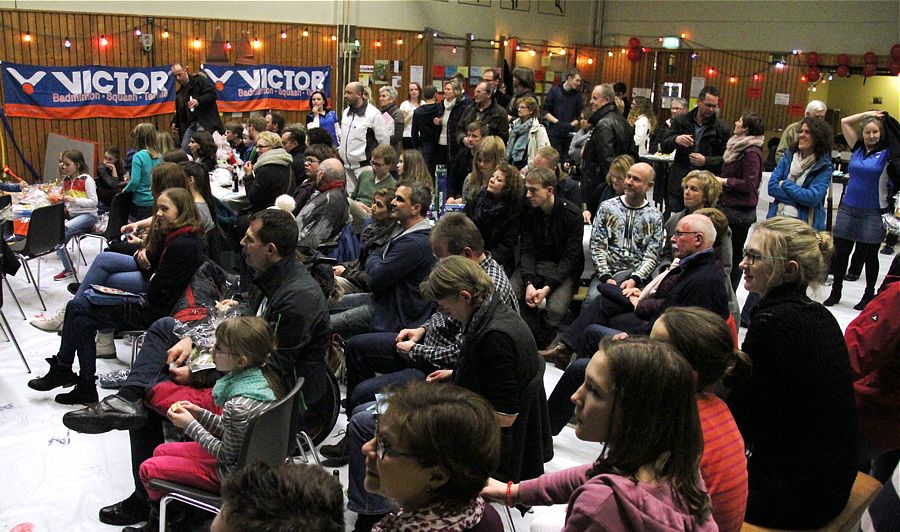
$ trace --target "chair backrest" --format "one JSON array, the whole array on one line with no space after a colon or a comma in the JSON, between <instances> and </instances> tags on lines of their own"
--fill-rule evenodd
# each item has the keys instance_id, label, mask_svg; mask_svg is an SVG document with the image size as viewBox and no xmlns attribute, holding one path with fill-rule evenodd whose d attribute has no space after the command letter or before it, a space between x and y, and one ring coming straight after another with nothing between
<instances>
[{"instance_id":1,"label":"chair backrest","mask_svg":"<svg viewBox=\"0 0 900 532\"><path fill-rule=\"evenodd\" d=\"M115 195L112 200L109 211L109 217L107 227L102 236L108 240L113 240L120 236L121 227L127 224L131 203L131 192L122 192Z\"/></svg>"},{"instance_id":2,"label":"chair backrest","mask_svg":"<svg viewBox=\"0 0 900 532\"><path fill-rule=\"evenodd\" d=\"M58 203L33 210L28 228L25 245L20 254L29 258L40 256L55 250L65 244L65 212L63 203Z\"/></svg>"},{"instance_id":3,"label":"chair backrest","mask_svg":"<svg viewBox=\"0 0 900 532\"><path fill-rule=\"evenodd\" d=\"M250 423L237 465L240 469L247 464L261 461L271 465L281 464L288 456L296 436L299 411L302 407L302 396L300 392L304 379L300 377L292 390Z\"/></svg>"},{"instance_id":4,"label":"chair backrest","mask_svg":"<svg viewBox=\"0 0 900 532\"><path fill-rule=\"evenodd\" d=\"M12 204L12 196L8 194L3 194L1 195L0 196L0 209L4 208Z\"/></svg>"}]
</instances>

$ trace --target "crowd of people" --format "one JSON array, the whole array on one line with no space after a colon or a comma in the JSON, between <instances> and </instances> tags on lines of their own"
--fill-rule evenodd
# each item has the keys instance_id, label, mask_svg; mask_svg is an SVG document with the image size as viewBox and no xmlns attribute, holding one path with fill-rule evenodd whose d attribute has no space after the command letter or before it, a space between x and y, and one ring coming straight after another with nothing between
<instances>
[{"instance_id":1,"label":"crowd of people","mask_svg":"<svg viewBox=\"0 0 900 532\"><path fill-rule=\"evenodd\" d=\"M328 466L349 466L348 509L357 514L355 530L503 530L492 501L517 507L568 503L564 529L740 530L742 523L796 529L823 527L845 508L857 471L891 472L900 448L897 428L859 432L871 419L897 419L897 400L872 375L896 382L897 354L868 353L858 334L847 340L826 306L839 304L853 247L866 269L866 292L856 308L864 313L884 303L876 293L879 246L886 236L881 219L899 175L897 121L875 110L843 118L842 136L853 149L849 182L831 234L825 230L825 195L831 180L833 131L824 119L824 103L811 101L802 120L788 127L767 190L774 200L764 221L757 221L765 125L759 113L743 112L731 128L720 118L718 89L704 86L693 109L677 97L659 118L649 98L627 98L623 87L599 83L585 96L580 72L571 68L539 104L532 70L516 67L506 88L499 70L488 69L469 95L464 77L445 81L442 92L412 82L402 103L394 87L369 88L352 81L343 89L344 110L333 110L323 91L312 92L305 124L288 124L277 110L222 124L209 81L177 64L171 70L179 86L171 132L140 123L133 132L134 155L124 162L117 147L108 149L97 177L89 176L82 153L68 150L59 157L69 239L87 230L120 192L131 198L126 240L97 256L63 309L31 324L63 338L46 374L27 383L41 392L75 386L55 401L85 407L65 414L63 424L79 433L130 432L134 493L100 511L100 521L138 531L157 528L159 493L148 485L152 479L173 480L223 495L225 505L212 530L242 530L265 521L317 523L316 530L343 530L341 491L329 475L253 465L239 471L236 460L250 423L301 379L305 402L325 401L327 372L346 370L346 435L320 450ZM124 384L98 402L95 358L115 355L112 333L130 328L148 332ZM213 133L219 133L242 164L247 207L237 212L211 195L209 175L218 164ZM555 436L574 418L577 438L604 444L594 463L545 474ZM178 324L203 304L213 316L235 316L218 324L213 345L201 345ZM199 289L223 269L240 275L238 295ZM548 399L543 380L545 360L566 370ZM211 351L215 368L197 373L190 368L196 349ZM824 307L807 292L824 282L830 269L835 279ZM311 253L333 254L332 272L308 264ZM658 151L675 154L671 166L641 159ZM742 313L735 294L742 280L750 295ZM166 444L163 427L171 422L183 438ZM61 280L71 278L73 267L63 250ZM124 290L129 296L108 297L97 286ZM237 251L238 261L224 260L228 249ZM748 326L742 346L736 332ZM886 280L882 293L897 293Z\"/></svg>"}]
</instances>

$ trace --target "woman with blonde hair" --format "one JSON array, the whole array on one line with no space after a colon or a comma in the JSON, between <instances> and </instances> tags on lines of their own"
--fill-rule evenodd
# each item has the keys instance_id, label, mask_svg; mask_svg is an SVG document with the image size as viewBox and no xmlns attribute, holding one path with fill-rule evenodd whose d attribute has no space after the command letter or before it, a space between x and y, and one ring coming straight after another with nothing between
<instances>
[{"instance_id":1,"label":"woman with blonde hair","mask_svg":"<svg viewBox=\"0 0 900 532\"><path fill-rule=\"evenodd\" d=\"M518 117L510 125L510 137L507 145L508 161L520 170L526 167L530 167L533 162L536 153L540 148L551 145L546 130L538 118L538 106L537 101L534 97L529 96L518 99L517 108Z\"/></svg>"},{"instance_id":2,"label":"woman with blonde hair","mask_svg":"<svg viewBox=\"0 0 900 532\"><path fill-rule=\"evenodd\" d=\"M672 244L671 239L675 233L678 222L684 217L702 208L716 207L722 191L722 186L713 173L706 170L692 170L682 180L683 200L685 207L682 211L672 213L665 225L666 239L661 256L661 263L665 265L671 263L673 258Z\"/></svg>"},{"instance_id":3,"label":"woman with blonde hair","mask_svg":"<svg viewBox=\"0 0 900 532\"><path fill-rule=\"evenodd\" d=\"M628 123L634 128L634 142L637 147L640 156L648 155L649 152L650 140L657 126L657 120L652 108L652 103L649 98L638 96L634 96L627 119Z\"/></svg>"},{"instance_id":4,"label":"woman with blonde hair","mask_svg":"<svg viewBox=\"0 0 900 532\"><path fill-rule=\"evenodd\" d=\"M259 155L255 163L247 162L244 167L245 172L244 179L247 198L250 203L250 212L257 212L275 204L275 198L282 194L289 194L295 189L291 166L293 162L292 156L283 148L282 139L278 134L268 131L259 133L255 147Z\"/></svg>"},{"instance_id":5,"label":"woman with blonde hair","mask_svg":"<svg viewBox=\"0 0 900 532\"><path fill-rule=\"evenodd\" d=\"M837 516L847 503L856 474L857 447L856 416L848 353L840 325L827 308L807 297L808 288L818 286L824 280L833 246L830 234L817 231L800 219L778 216L759 223L746 245L740 266L744 273L744 287L763 296L755 308L742 348L750 356L753 366L752 376L743 384L734 388L727 401L749 450L749 495L745 521L759 526L783 529L806 529L822 527Z\"/></svg>"},{"instance_id":6,"label":"woman with blonde hair","mask_svg":"<svg viewBox=\"0 0 900 532\"><path fill-rule=\"evenodd\" d=\"M488 185L489 180L500 163L506 159L506 148L502 139L496 135L485 138L475 152L473 157L472 172L464 179L462 199L456 203L467 203L472 200L481 188Z\"/></svg>"}]
</instances>

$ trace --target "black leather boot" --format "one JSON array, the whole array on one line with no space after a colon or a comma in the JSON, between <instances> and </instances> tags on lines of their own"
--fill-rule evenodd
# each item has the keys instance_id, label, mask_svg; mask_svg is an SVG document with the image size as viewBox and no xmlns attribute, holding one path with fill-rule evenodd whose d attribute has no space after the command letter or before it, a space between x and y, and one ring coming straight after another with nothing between
<instances>
[{"instance_id":1,"label":"black leather boot","mask_svg":"<svg viewBox=\"0 0 900 532\"><path fill-rule=\"evenodd\" d=\"M78 382L78 376L68 367L63 366L58 363L57 356L45 359L50 365L50 370L45 376L33 379L27 383L28 387L38 391L49 391L58 387L68 387L74 385Z\"/></svg>"},{"instance_id":2,"label":"black leather boot","mask_svg":"<svg viewBox=\"0 0 900 532\"><path fill-rule=\"evenodd\" d=\"M832 286L831 292L829 296L823 303L824 306L829 307L839 303L841 299L842 285L835 283Z\"/></svg>"},{"instance_id":3,"label":"black leather boot","mask_svg":"<svg viewBox=\"0 0 900 532\"><path fill-rule=\"evenodd\" d=\"M853 307L855 310L862 311L867 305L875 296L874 289L867 287L861 300Z\"/></svg>"},{"instance_id":4,"label":"black leather boot","mask_svg":"<svg viewBox=\"0 0 900 532\"><path fill-rule=\"evenodd\" d=\"M86 406L97 403L99 399L95 382L95 378L89 379L79 379L74 388L70 392L58 394L55 398L55 401L60 404L69 405L81 404Z\"/></svg>"}]
</instances>

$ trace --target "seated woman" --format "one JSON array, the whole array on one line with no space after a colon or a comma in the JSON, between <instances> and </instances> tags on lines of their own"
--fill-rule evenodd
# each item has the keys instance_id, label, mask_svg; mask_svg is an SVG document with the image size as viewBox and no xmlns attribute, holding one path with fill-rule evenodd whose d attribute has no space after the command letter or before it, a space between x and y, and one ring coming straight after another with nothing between
<instances>
[{"instance_id":1,"label":"seated woman","mask_svg":"<svg viewBox=\"0 0 900 532\"><path fill-rule=\"evenodd\" d=\"M481 496L513 506L517 504L536 505L569 504L563 531L605 530L713 531L718 529L711 515L711 502L705 491L699 467L703 450L703 442L695 395L695 379L691 365L669 345L651 339L629 339L618 341L604 340L588 365L583 384L572 397L576 409L576 436L581 440L604 443L595 463L546 474L519 484L490 479Z\"/></svg>"},{"instance_id":2,"label":"seated woman","mask_svg":"<svg viewBox=\"0 0 900 532\"><path fill-rule=\"evenodd\" d=\"M518 100L517 107L517 117L510 125L510 134L509 141L506 147L507 151L507 161L518 169L530 167L533 162L535 154L541 147L550 145L549 138L543 125L537 116L538 112L538 103L534 97L529 96Z\"/></svg>"},{"instance_id":3,"label":"seated woman","mask_svg":"<svg viewBox=\"0 0 900 532\"><path fill-rule=\"evenodd\" d=\"M193 131L189 143L189 147L191 151L192 160L202 165L208 173L213 171L216 167L216 156L217 148L212 136L209 132L202 130L197 131Z\"/></svg>"},{"instance_id":4,"label":"seated woman","mask_svg":"<svg viewBox=\"0 0 900 532\"><path fill-rule=\"evenodd\" d=\"M375 433L362 449L366 459L365 490L398 501L400 508L381 519L372 530L385 531L408 530L480 531L503 531L503 525L497 512L478 495L498 463L500 452L500 431L491 405L481 396L458 386L443 384L413 383L407 387L389 391L388 398L377 406Z\"/></svg>"},{"instance_id":5,"label":"seated woman","mask_svg":"<svg viewBox=\"0 0 900 532\"><path fill-rule=\"evenodd\" d=\"M518 243L518 217L522 208L523 180L516 167L504 161L499 163L489 181L464 208L464 212L478 227L485 241L484 248L503 268L509 276L515 268L515 249Z\"/></svg>"},{"instance_id":6,"label":"seated woman","mask_svg":"<svg viewBox=\"0 0 900 532\"><path fill-rule=\"evenodd\" d=\"M427 185L433 189L434 187L434 179L428 169L428 166L420 151L414 149L410 150L403 150L399 157L397 167L398 177L398 181L417 181Z\"/></svg>"},{"instance_id":7,"label":"seated woman","mask_svg":"<svg viewBox=\"0 0 900 532\"><path fill-rule=\"evenodd\" d=\"M60 172L63 177L62 189L66 212L65 231L65 241L67 242L75 236L92 230L97 221L98 207L99 200L94 179L86 173L88 169L83 154L77 150L67 150L61 153L59 161ZM54 276L54 280L61 281L74 277L75 270L68 253L66 249L62 248L56 252L63 266L63 270Z\"/></svg>"},{"instance_id":8,"label":"seated woman","mask_svg":"<svg viewBox=\"0 0 900 532\"><path fill-rule=\"evenodd\" d=\"M465 204L472 200L478 192L489 183L490 179L500 162L506 160L506 149L502 139L497 136L490 136L485 138L474 152L472 171L465 179L463 183L462 198L448 198L447 204Z\"/></svg>"},{"instance_id":9,"label":"seated woman","mask_svg":"<svg viewBox=\"0 0 900 532\"><path fill-rule=\"evenodd\" d=\"M722 186L713 173L705 170L692 170L682 180L683 199L685 206L684 210L672 213L665 224L666 238L660 260L660 270L664 269L670 265L673 260L672 237L675 233L678 222L685 216L692 213L701 208L715 207L722 191Z\"/></svg>"},{"instance_id":10,"label":"seated woman","mask_svg":"<svg viewBox=\"0 0 900 532\"><path fill-rule=\"evenodd\" d=\"M80 287L79 294L66 305L61 333L62 339L57 355L47 359L51 370L44 376L27 382L30 388L40 391L48 391L58 387L76 386L72 392L57 395L55 399L62 404L86 404L98 401L95 384L96 352L95 334L101 330L145 329L156 320L169 314L205 257L201 223L191 194L185 189L177 188L164 191L156 200L156 214L145 241L146 245L133 258L122 256L136 265L140 273L136 283L147 283L143 304L131 303L111 306L94 304ZM80 367L78 376L71 370L77 355ZM81 287L92 285L89 271Z\"/></svg>"},{"instance_id":11,"label":"seated woman","mask_svg":"<svg viewBox=\"0 0 900 532\"><path fill-rule=\"evenodd\" d=\"M755 309L742 348L752 359L753 371L749 380L733 390L727 401L749 450L749 495L745 521L760 526L775 528L806 529L822 527L839 514L847 502L856 474L857 424L847 347L839 324L828 309L806 296L808 287L818 285L824 278L832 248L830 235L816 231L803 221L779 216L756 224L756 230L747 242L741 266L745 289L763 295ZM801 149L808 134L801 129Z\"/></svg>"},{"instance_id":12,"label":"seated woman","mask_svg":"<svg viewBox=\"0 0 900 532\"><path fill-rule=\"evenodd\" d=\"M281 137L272 132L264 131L259 134L255 148L260 155L255 163L247 162L244 167L245 172L244 179L246 194L251 207L246 210L250 213L254 213L274 205L276 199L279 195L290 193L294 188L291 172L292 156L284 150Z\"/></svg>"}]
</instances>

